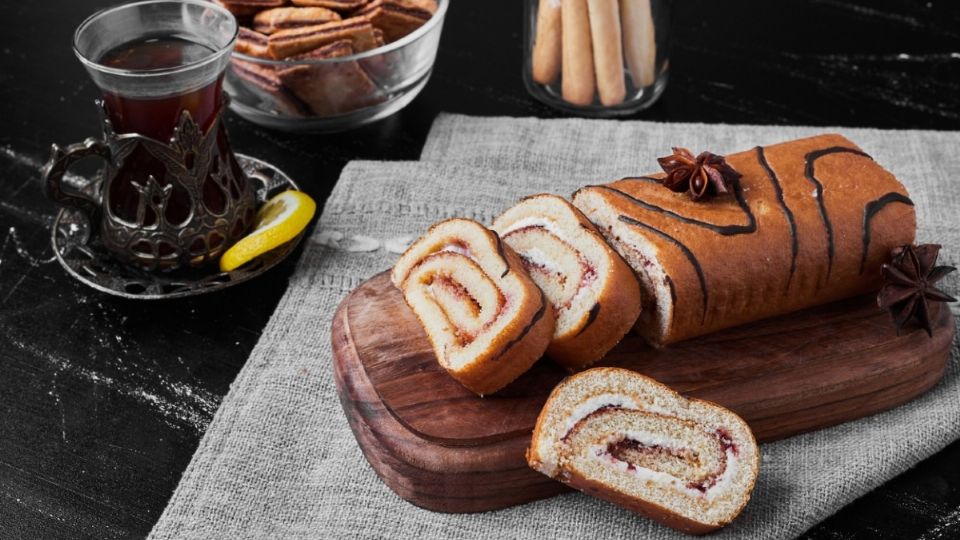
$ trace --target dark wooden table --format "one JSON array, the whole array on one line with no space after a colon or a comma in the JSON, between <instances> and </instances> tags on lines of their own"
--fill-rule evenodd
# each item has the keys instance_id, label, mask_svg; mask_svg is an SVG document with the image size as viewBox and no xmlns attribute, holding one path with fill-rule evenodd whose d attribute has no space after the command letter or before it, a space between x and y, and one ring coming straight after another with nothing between
<instances>
[{"instance_id":1,"label":"dark wooden table","mask_svg":"<svg viewBox=\"0 0 960 540\"><path fill-rule=\"evenodd\" d=\"M50 258L47 229L56 208L42 196L37 173L51 142L69 143L97 133L94 88L70 50L70 35L83 17L114 0L75 0L68 2L3 2L0 12L0 202L0 538L144 537L157 520L229 385L247 357L285 287L294 264L292 259L259 280L206 298L158 303L139 303L106 297L72 281ZM960 129L960 3L943 0L779 0L775 2L682 0L675 3L671 83L660 102L639 117L654 120L742 123L833 125L944 129ZM278 163L321 203L346 162L352 159L416 159L434 116L441 110L483 115L558 116L526 95L520 79L522 11L520 0L453 0L432 80L421 96L398 115L357 131L335 135L291 135L266 131L233 116L227 121L236 149ZM960 538L960 442L955 444L857 501L808 532L807 538Z\"/></svg>"}]
</instances>

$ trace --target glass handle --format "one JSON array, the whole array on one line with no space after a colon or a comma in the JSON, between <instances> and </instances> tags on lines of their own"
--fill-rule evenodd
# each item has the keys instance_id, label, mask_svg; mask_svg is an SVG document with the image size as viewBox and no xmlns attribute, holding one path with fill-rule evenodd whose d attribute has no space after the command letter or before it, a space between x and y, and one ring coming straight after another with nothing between
<instances>
[{"instance_id":1,"label":"glass handle","mask_svg":"<svg viewBox=\"0 0 960 540\"><path fill-rule=\"evenodd\" d=\"M56 144L52 144L50 157L42 171L42 179L46 189L48 197L61 204L77 207L91 214L97 210L100 205L99 196L79 190L65 190L63 184L63 178L71 166L78 161L88 157L98 157L110 163L112 159L112 152L109 146L103 141L88 137L84 142L69 145L65 149Z\"/></svg>"}]
</instances>

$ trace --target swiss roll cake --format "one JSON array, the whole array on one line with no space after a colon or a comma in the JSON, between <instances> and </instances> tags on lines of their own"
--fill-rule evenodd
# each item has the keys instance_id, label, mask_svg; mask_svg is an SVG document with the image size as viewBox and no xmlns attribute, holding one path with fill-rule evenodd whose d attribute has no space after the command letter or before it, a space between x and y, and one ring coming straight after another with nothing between
<instances>
[{"instance_id":1,"label":"swiss roll cake","mask_svg":"<svg viewBox=\"0 0 960 540\"><path fill-rule=\"evenodd\" d=\"M625 369L597 367L567 378L554 389L539 416L527 454L528 463L533 469L591 495L614 503L685 532L699 534L712 531L732 521L748 503L758 473L760 453L753 435L746 423L731 411L705 401L684 398L655 380Z\"/></svg>"},{"instance_id":2,"label":"swiss roll cake","mask_svg":"<svg viewBox=\"0 0 960 540\"><path fill-rule=\"evenodd\" d=\"M477 222L466 219L451 219L433 225L426 234L411 245L395 264L391 276L393 284L403 293L405 301L416 315L427 334L439 363L450 375L468 389L480 395L490 394L502 388L530 368L545 351L552 337L555 323L555 310L525 270L521 258L492 231Z\"/></svg>"},{"instance_id":3,"label":"swiss roll cake","mask_svg":"<svg viewBox=\"0 0 960 540\"><path fill-rule=\"evenodd\" d=\"M894 247L913 243L916 226L914 207L902 183L844 136L829 134L729 154L724 160L739 176L723 194L699 200L663 187L664 173L623 179L609 184L581 188L572 199L637 273L645 302L636 328L652 345L661 346L745 323L877 290L881 283L880 267Z\"/></svg>"},{"instance_id":4,"label":"swiss roll cake","mask_svg":"<svg viewBox=\"0 0 960 540\"><path fill-rule=\"evenodd\" d=\"M638 317L641 305L639 286L633 272L582 213L561 197L547 194L528 196L496 218L492 227L510 247L519 254L527 271L552 304L557 314L557 322L552 340L547 350L548 357L570 370L583 368L599 360L631 329Z\"/></svg>"}]
</instances>

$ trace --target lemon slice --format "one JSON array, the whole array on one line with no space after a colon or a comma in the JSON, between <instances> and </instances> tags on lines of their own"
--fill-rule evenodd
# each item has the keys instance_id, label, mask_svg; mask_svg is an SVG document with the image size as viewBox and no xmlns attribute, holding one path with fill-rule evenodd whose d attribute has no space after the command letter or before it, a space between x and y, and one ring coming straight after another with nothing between
<instances>
[{"instance_id":1,"label":"lemon slice","mask_svg":"<svg viewBox=\"0 0 960 540\"><path fill-rule=\"evenodd\" d=\"M220 270L226 272L232 271L255 258L284 244L295 238L308 225L316 210L316 203L302 191L288 190L273 197L262 206L257 213L255 227L251 233L238 241L223 254L219 262Z\"/></svg>"}]
</instances>

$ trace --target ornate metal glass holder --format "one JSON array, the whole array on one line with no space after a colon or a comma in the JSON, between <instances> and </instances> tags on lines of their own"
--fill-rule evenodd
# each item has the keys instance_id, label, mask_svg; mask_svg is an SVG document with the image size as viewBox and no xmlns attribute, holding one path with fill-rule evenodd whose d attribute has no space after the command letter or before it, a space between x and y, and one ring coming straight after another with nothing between
<instances>
[{"instance_id":1,"label":"ornate metal glass holder","mask_svg":"<svg viewBox=\"0 0 960 540\"><path fill-rule=\"evenodd\" d=\"M220 272L214 265L168 273L151 272L121 261L104 244L99 227L92 224L88 214L79 208L66 207L60 211L53 223L51 233L52 248L58 261L68 273L82 283L107 294L132 299L161 299L191 296L223 289L259 276L285 259L298 245L304 234L274 250L264 254L247 264L231 272ZM247 177L262 185L255 193L257 207L277 193L298 187L287 175L269 163L236 153L238 163ZM95 193L97 182L91 182L81 189L88 194Z\"/></svg>"},{"instance_id":2,"label":"ornate metal glass holder","mask_svg":"<svg viewBox=\"0 0 960 540\"><path fill-rule=\"evenodd\" d=\"M98 101L103 135L101 139L91 138L63 149L53 144L49 161L43 173L49 197L66 206L74 206L88 213L99 225L102 243L120 260L150 270L175 270L181 268L196 268L215 262L224 251L246 233L252 223L256 208L251 184L238 166L220 118L227 105L228 97L224 94L223 101L205 134L187 111L183 111L169 141L159 141L138 133L116 133L103 101ZM100 158L106 165L93 191L73 191L64 189L63 178L69 167L77 161L92 156Z\"/></svg>"}]
</instances>

